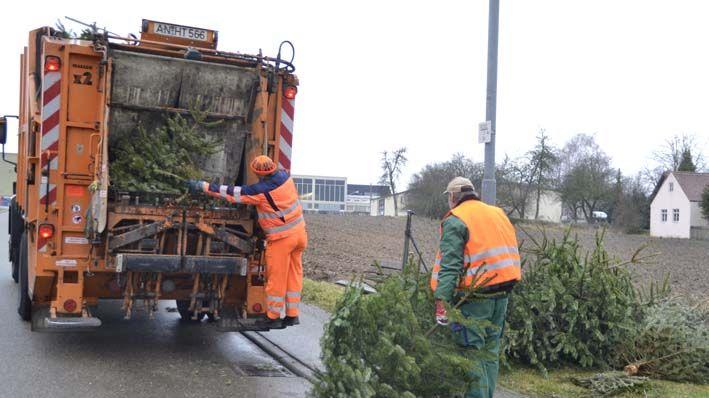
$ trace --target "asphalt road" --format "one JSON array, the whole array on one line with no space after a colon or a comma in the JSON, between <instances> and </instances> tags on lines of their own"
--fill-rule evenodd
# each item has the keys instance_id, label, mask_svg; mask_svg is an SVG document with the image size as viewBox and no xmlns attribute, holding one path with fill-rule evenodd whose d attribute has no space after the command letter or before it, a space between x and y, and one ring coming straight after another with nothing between
<instances>
[{"instance_id":1,"label":"asphalt road","mask_svg":"<svg viewBox=\"0 0 709 398\"><path fill-rule=\"evenodd\" d=\"M139 308L130 321L123 320L119 301L102 301L96 314L104 324L97 331L67 334L30 332L29 324L20 320L16 312L18 288L11 278L7 244L7 212L0 216L0 313L3 317L0 323L0 397L50 397L54 398L111 397L305 397L310 386L306 380L292 375L273 359L239 334L218 332L210 324L190 325L179 323L179 314L167 311L175 302L163 302L156 318L150 321L145 312Z\"/></svg>"}]
</instances>

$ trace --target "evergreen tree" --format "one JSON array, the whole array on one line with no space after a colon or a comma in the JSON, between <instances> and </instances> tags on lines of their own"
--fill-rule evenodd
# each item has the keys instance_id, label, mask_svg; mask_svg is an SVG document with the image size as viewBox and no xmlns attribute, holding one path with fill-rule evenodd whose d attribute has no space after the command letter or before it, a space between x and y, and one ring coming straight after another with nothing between
<instances>
[{"instance_id":1,"label":"evergreen tree","mask_svg":"<svg viewBox=\"0 0 709 398\"><path fill-rule=\"evenodd\" d=\"M709 185L707 185L704 189L701 198L700 206L701 208L702 214L707 221L709 221Z\"/></svg>"},{"instance_id":2,"label":"evergreen tree","mask_svg":"<svg viewBox=\"0 0 709 398\"><path fill-rule=\"evenodd\" d=\"M693 161L693 157L689 148L685 148L682 153L680 163L677 170L679 171L692 172L696 172L697 169Z\"/></svg>"}]
</instances>

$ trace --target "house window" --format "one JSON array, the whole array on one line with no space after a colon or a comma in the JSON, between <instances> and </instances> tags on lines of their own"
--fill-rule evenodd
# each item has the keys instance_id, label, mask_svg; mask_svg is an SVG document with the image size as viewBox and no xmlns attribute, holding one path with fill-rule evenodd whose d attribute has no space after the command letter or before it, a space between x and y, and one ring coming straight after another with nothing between
<instances>
[{"instance_id":1,"label":"house window","mask_svg":"<svg viewBox=\"0 0 709 398\"><path fill-rule=\"evenodd\" d=\"M662 209L661 212L661 221L663 222L667 222L668 214L668 213L667 209Z\"/></svg>"},{"instance_id":2,"label":"house window","mask_svg":"<svg viewBox=\"0 0 709 398\"><path fill-rule=\"evenodd\" d=\"M674 184L675 183L671 182L669 184L669 190L671 193L674 189Z\"/></svg>"},{"instance_id":3,"label":"house window","mask_svg":"<svg viewBox=\"0 0 709 398\"><path fill-rule=\"evenodd\" d=\"M673 222L679 222L679 209L673 209Z\"/></svg>"}]
</instances>

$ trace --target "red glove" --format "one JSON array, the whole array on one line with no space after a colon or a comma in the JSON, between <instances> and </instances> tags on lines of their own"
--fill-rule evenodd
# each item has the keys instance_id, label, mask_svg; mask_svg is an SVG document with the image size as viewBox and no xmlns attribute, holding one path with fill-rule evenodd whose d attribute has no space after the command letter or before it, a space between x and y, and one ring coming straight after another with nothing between
<instances>
[{"instance_id":1,"label":"red glove","mask_svg":"<svg viewBox=\"0 0 709 398\"><path fill-rule=\"evenodd\" d=\"M443 301L439 299L436 299L435 304L435 313L436 323L443 326L447 326L449 321L447 317L447 312L444 305Z\"/></svg>"}]
</instances>

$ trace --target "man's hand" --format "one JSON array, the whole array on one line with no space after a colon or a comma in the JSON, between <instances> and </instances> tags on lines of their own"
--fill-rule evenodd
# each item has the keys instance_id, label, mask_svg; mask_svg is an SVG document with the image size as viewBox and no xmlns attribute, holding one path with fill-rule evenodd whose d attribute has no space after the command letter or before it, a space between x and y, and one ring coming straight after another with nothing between
<instances>
[{"instance_id":1,"label":"man's hand","mask_svg":"<svg viewBox=\"0 0 709 398\"><path fill-rule=\"evenodd\" d=\"M440 325L444 326L448 325L449 321L447 317L447 312L445 308L445 306L442 300L436 298L435 303L435 313L436 323Z\"/></svg>"},{"instance_id":2,"label":"man's hand","mask_svg":"<svg viewBox=\"0 0 709 398\"><path fill-rule=\"evenodd\" d=\"M186 180L186 185L190 193L200 193L204 192L203 189L204 181L196 180L188 180L187 182Z\"/></svg>"}]
</instances>

